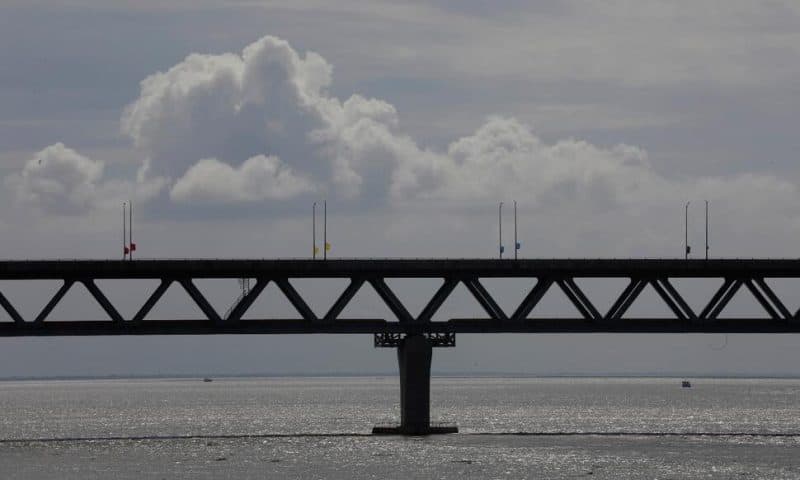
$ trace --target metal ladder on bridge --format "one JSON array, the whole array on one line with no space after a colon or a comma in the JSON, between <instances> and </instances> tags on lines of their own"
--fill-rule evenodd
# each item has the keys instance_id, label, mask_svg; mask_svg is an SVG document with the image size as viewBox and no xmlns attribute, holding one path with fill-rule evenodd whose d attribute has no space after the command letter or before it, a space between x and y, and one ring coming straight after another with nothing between
<instances>
[{"instance_id":1,"label":"metal ladder on bridge","mask_svg":"<svg viewBox=\"0 0 800 480\"><path fill-rule=\"evenodd\" d=\"M238 281L241 291L240 295L238 296L224 314L223 319L228 319L233 311L250 291L250 278L239 278Z\"/></svg>"}]
</instances>

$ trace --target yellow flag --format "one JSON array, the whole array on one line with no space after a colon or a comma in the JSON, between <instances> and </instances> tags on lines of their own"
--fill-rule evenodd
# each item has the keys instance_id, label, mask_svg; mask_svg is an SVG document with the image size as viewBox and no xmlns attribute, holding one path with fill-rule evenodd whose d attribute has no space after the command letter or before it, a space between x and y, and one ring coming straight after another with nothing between
<instances>
[{"instance_id":1,"label":"yellow flag","mask_svg":"<svg viewBox=\"0 0 800 480\"><path fill-rule=\"evenodd\" d=\"M314 245L313 252L315 254L319 253L319 248L315 246Z\"/></svg>"},{"instance_id":2,"label":"yellow flag","mask_svg":"<svg viewBox=\"0 0 800 480\"><path fill-rule=\"evenodd\" d=\"M331 249L331 244L326 242L325 245L325 249L326 251L330 251Z\"/></svg>"}]
</instances>

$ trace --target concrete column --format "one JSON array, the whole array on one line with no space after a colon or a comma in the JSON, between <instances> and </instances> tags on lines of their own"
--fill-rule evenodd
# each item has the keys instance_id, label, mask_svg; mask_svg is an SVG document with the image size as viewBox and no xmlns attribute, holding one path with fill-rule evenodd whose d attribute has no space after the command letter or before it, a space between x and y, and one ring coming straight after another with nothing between
<instances>
[{"instance_id":1,"label":"concrete column","mask_svg":"<svg viewBox=\"0 0 800 480\"><path fill-rule=\"evenodd\" d=\"M423 335L409 335L401 341L397 351L400 376L401 398L401 431L406 434L426 434L430 432L430 372L432 356L432 346L429 340Z\"/></svg>"}]
</instances>

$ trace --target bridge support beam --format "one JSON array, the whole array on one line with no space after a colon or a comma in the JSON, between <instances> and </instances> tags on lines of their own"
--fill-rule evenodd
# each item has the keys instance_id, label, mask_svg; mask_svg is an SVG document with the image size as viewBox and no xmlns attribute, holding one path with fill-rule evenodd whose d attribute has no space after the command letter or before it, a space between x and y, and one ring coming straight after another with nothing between
<instances>
[{"instance_id":1,"label":"bridge support beam","mask_svg":"<svg viewBox=\"0 0 800 480\"><path fill-rule=\"evenodd\" d=\"M457 433L458 429L455 425L431 425L430 418L430 376L433 346L434 342L423 334L406 335L397 342L397 354L400 378L400 399L401 421L399 426L377 426L373 428L373 434L425 435L447 433Z\"/></svg>"}]
</instances>

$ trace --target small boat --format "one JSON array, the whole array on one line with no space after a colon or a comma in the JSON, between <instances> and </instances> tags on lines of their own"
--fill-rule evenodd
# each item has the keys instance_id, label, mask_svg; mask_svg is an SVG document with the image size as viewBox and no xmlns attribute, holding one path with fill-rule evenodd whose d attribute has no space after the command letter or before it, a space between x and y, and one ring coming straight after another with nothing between
<instances>
[{"instance_id":1,"label":"small boat","mask_svg":"<svg viewBox=\"0 0 800 480\"><path fill-rule=\"evenodd\" d=\"M208 383L212 382L213 380L212 378L206 377L207 378L203 378L203 382Z\"/></svg>"},{"instance_id":2,"label":"small boat","mask_svg":"<svg viewBox=\"0 0 800 480\"><path fill-rule=\"evenodd\" d=\"M691 384L690 381L686 380L683 380L681 383L682 388L691 388Z\"/></svg>"}]
</instances>

